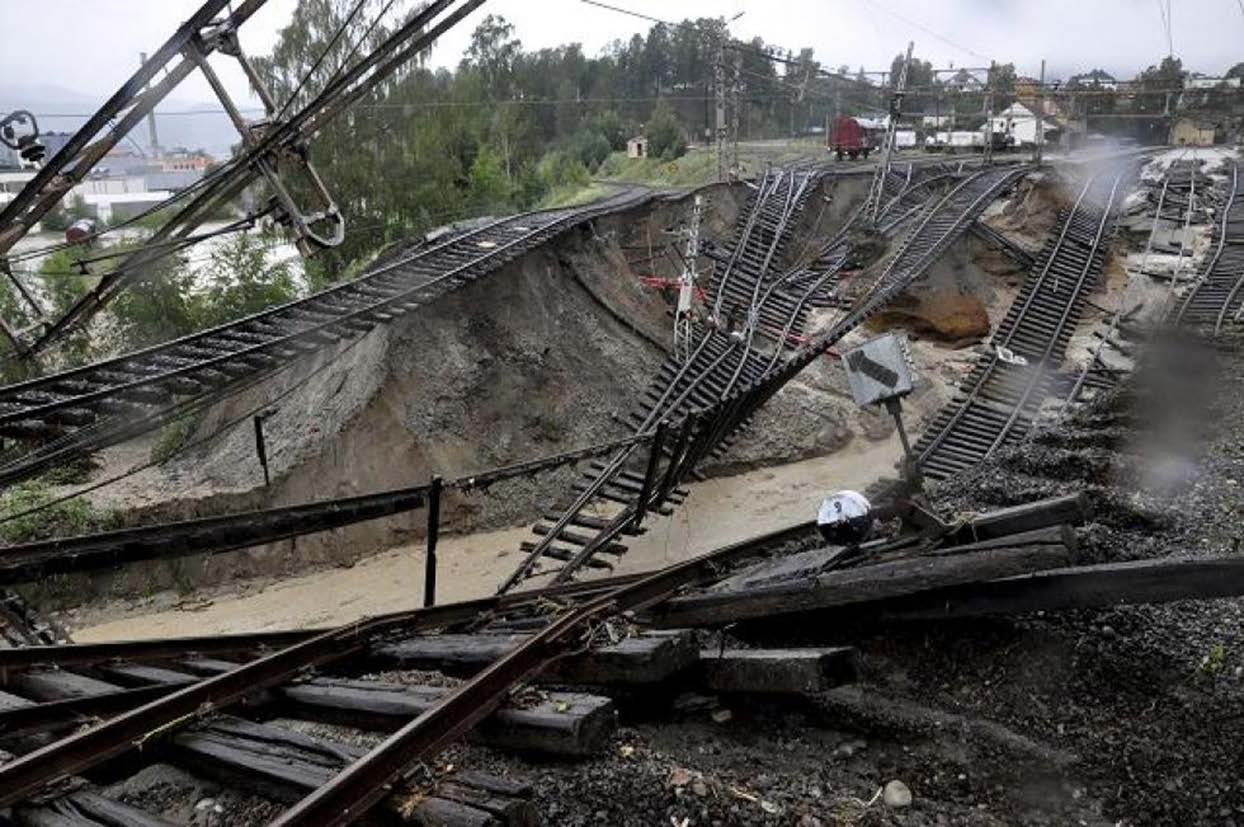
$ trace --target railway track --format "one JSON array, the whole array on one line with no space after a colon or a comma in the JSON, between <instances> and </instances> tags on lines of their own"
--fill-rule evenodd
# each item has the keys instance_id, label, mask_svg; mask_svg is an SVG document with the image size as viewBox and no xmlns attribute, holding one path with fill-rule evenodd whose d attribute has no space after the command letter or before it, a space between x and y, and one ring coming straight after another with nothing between
<instances>
[{"instance_id":1,"label":"railway track","mask_svg":"<svg viewBox=\"0 0 1244 827\"><path fill-rule=\"evenodd\" d=\"M1214 233L1213 252L1193 286L1179 306L1175 318L1175 322L1200 325L1213 325L1215 333L1219 333L1224 325L1244 321L1244 197L1238 164L1231 162L1229 191Z\"/></svg>"},{"instance_id":2,"label":"railway track","mask_svg":"<svg viewBox=\"0 0 1244 827\"><path fill-rule=\"evenodd\" d=\"M13 807L19 823L164 825L159 816L94 794L93 806L121 813L116 820L90 821L77 783L57 792L49 786L77 778L109 760L137 752L137 762L168 761L193 774L296 805L272 823L320 825L352 823L374 804L396 794L400 803L419 805L428 798L446 798L468 805L454 818L431 822L446 824L528 824L489 797L463 797L454 776L427 792L404 780L408 765L492 715L485 743L527 752L535 746L567 756L584 747L598 752L611 730L612 705L605 699L555 693L533 708L528 701L503 707L509 686L571 649L586 649L559 679L563 684L621 680L640 686L673 678L698 658L699 648L687 635L639 637L610 646L596 659L583 629L615 612L649 605L685 587L714 582L725 567L783 546L806 527L743 542L655 573L574 584L381 616L338 629L0 650L4 678L0 698L0 733L63 733L63 737L0 766L0 808ZM283 717L343 723L394 734L369 753L259 722L275 712ZM454 666L476 676L456 689L386 684L340 678L383 664L448 671ZM562 614L538 632L520 636L454 635L452 629L513 616L541 616L552 605ZM42 822L43 808L60 803L67 821ZM567 728L566 720L583 720L580 729Z\"/></svg>"},{"instance_id":3,"label":"railway track","mask_svg":"<svg viewBox=\"0 0 1244 827\"><path fill-rule=\"evenodd\" d=\"M373 269L360 278L219 327L123 356L0 389L0 436L39 444L34 450L12 452L0 466L0 483L14 481L56 463L119 442L210 402L245 383L281 369L300 356L357 336L477 279L561 233L602 214L636 206L652 196L647 190L631 190L589 206L530 213L504 218L432 244Z\"/></svg>"},{"instance_id":4,"label":"railway track","mask_svg":"<svg viewBox=\"0 0 1244 827\"><path fill-rule=\"evenodd\" d=\"M915 452L925 475L940 480L982 461L1000 447L1025 435L1059 378L1055 371L1066 353L1066 346L1079 321L1087 296L1102 274L1107 251L1105 243L1113 230L1115 214L1124 196L1124 181L1130 170L1093 176L1085 183L1071 209L1062 212L1059 232L1038 256L1023 286L993 337L991 350L981 356L949 404L942 409L917 442Z\"/></svg>"},{"instance_id":5,"label":"railway track","mask_svg":"<svg viewBox=\"0 0 1244 827\"><path fill-rule=\"evenodd\" d=\"M820 336L810 348L802 330L812 298L838 292L845 231L817 257L826 268L814 276L801 269L770 275L787 229L806 198L812 172L780 171L763 181L740 224L734 255L717 263L708 292L714 308L728 308L727 299L749 300L743 328L701 325L697 329L698 344L686 362L669 358L627 418L637 433L655 431L654 448L646 457L632 447L585 467L569 495L545 509L544 518L532 528L536 538L522 544L523 562L499 588L504 593L535 575L551 574L554 583L565 582L601 555L619 556L627 551L621 537L643 533L643 520L650 511L667 516L687 493L677 486L690 476L699 461L722 452L753 410L832 344ZM1021 172L1017 168L991 168L970 173L928 207L883 268L874 285L830 332L836 342L924 271ZM701 429L696 417L707 410L719 411L715 425ZM788 293L777 292L787 285L799 285Z\"/></svg>"},{"instance_id":6,"label":"railway track","mask_svg":"<svg viewBox=\"0 0 1244 827\"><path fill-rule=\"evenodd\" d=\"M650 574L571 583L379 617L331 630L188 640L0 650L0 671L6 682L0 726L52 731L102 717L106 719L0 766L0 807L25 803L57 781L78 777L154 738L147 757L177 755L192 772L209 772L228 762L235 781L272 783L283 767L310 751L321 772L313 787L289 794L295 804L272 823L283 825L345 825L406 786L407 769L496 712L515 683L534 675L568 651L585 649L611 615L652 605L683 588L714 582L728 565L793 539L787 532L743 543ZM670 427L665 451L658 425L638 494L589 543L574 552L583 561L675 491L672 487L788 380L910 283L1019 172L990 169L968 175L926 211L870 287L836 323L793 352L759 350L758 323L730 334L704 330L692 361L679 366L669 383L665 411L687 410L680 428ZM499 657L469 681L411 711L405 706L388 716L395 732L365 756L301 737L295 745L272 728L217 714L261 692L289 699L291 686L311 695L334 688L306 671L344 663L378 646L434 640L419 635L456 629L494 629L521 621L535 632L496 643ZM156 815L70 792L54 804L78 813L122 806L121 820L103 823L161 824ZM713 397L686 404L704 372L686 366L701 363L719 384ZM75 683L80 691L57 699L31 696L31 688L57 681ZM238 739L262 744L263 763L241 773L248 751L238 747ZM801 183L794 176L771 194L793 205ZM634 446L603 462L614 469L595 479L619 480L617 457L630 458ZM442 639L438 651L456 653L464 644ZM281 749L282 760L274 764L264 750ZM47 662L60 666L52 676L38 670ZM225 747L244 755L225 760ZM588 499L604 489L587 487Z\"/></svg>"}]
</instances>

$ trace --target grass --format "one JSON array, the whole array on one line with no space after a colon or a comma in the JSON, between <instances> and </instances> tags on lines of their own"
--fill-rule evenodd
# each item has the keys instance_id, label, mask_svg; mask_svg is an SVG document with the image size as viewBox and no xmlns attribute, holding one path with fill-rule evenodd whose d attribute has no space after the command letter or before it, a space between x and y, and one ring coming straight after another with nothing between
<instances>
[{"instance_id":1,"label":"grass","mask_svg":"<svg viewBox=\"0 0 1244 827\"><path fill-rule=\"evenodd\" d=\"M7 545L54 537L70 536L115 528L118 522L118 515L113 512L101 512L84 498L76 498L58 504L33 514L0 522L0 541ZM0 520L46 504L56 496L45 480L28 480L13 486L0 495Z\"/></svg>"},{"instance_id":2,"label":"grass","mask_svg":"<svg viewBox=\"0 0 1244 827\"><path fill-rule=\"evenodd\" d=\"M199 424L199 416L191 414L172 421L165 425L161 430L158 437L150 450L150 460L155 463L162 464L181 448L189 439Z\"/></svg>"},{"instance_id":3,"label":"grass","mask_svg":"<svg viewBox=\"0 0 1244 827\"><path fill-rule=\"evenodd\" d=\"M717 178L717 162L713 152L693 148L680 158L670 161L657 158L629 158L622 152L613 153L603 162L597 174L601 180L618 183L632 183L656 186L695 187L714 182Z\"/></svg>"},{"instance_id":4,"label":"grass","mask_svg":"<svg viewBox=\"0 0 1244 827\"><path fill-rule=\"evenodd\" d=\"M603 198L613 190L609 186L600 182L593 182L583 186L575 185L555 188L551 191L535 206L539 209L550 209L574 206L591 202Z\"/></svg>"}]
</instances>

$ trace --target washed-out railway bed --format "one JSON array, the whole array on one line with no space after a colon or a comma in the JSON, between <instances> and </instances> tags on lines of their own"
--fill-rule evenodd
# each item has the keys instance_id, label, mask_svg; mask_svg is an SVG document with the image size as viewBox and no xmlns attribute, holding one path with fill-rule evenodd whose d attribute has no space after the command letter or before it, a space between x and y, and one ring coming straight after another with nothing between
<instances>
[{"instance_id":1,"label":"washed-out railway bed","mask_svg":"<svg viewBox=\"0 0 1244 827\"><path fill-rule=\"evenodd\" d=\"M511 260L596 217L640 206L655 196L650 189L628 189L619 194L587 206L522 214L489 221L422 245L368 271L360 278L236 321L160 345L0 389L0 435L16 443L0 461L0 484L16 481L58 463L113 445L240 391L307 354L348 341L490 273Z\"/></svg>"},{"instance_id":2,"label":"washed-out railway bed","mask_svg":"<svg viewBox=\"0 0 1244 827\"><path fill-rule=\"evenodd\" d=\"M987 458L1001 446L1025 436L1048 397L1059 389L1057 372L1090 292L1102 275L1118 207L1125 194L1130 168L1089 177L1072 207L1060 214L1060 230L1032 263L1030 273L992 339L990 352L982 355L953 398L923 432L914 449L924 474L942 480ZM1108 387L1110 382L1095 375L1093 381Z\"/></svg>"},{"instance_id":3,"label":"washed-out railway bed","mask_svg":"<svg viewBox=\"0 0 1244 827\"><path fill-rule=\"evenodd\" d=\"M753 411L795 375L921 275L949 245L962 236L985 208L1023 173L1023 167L968 169L960 175L936 175L948 187L913 218L896 217L889 226L907 228L873 284L847 300L839 274L844 262L845 238L855 218L806 266L783 271L774 269L819 172L807 170L777 170L759 183L750 206L740 216L732 254L717 261L707 295L715 317L695 325L686 356L670 355L630 416L636 434L653 433L653 446L646 455L630 447L587 466L569 495L545 509L546 517L534 527L535 539L522 545L525 558L501 587L504 592L537 575L552 575L552 583L569 581L582 567L608 565L600 556L625 553L621 536L640 532L648 511L664 514L682 498L677 485L688 479L702 459L726 451L734 434L746 426ZM816 297L826 306L828 297L839 297L844 307L839 319L810 341L802 334L807 312ZM892 189L883 190L888 216L912 191L925 191L907 178L891 181ZM765 312L777 305L779 313L766 321Z\"/></svg>"},{"instance_id":4,"label":"washed-out railway bed","mask_svg":"<svg viewBox=\"0 0 1244 827\"><path fill-rule=\"evenodd\" d=\"M913 503L897 502L881 512L914 528L854 549L821 548L812 525L795 526L650 575L603 579L381 617L338 629L258 633L249 635L0 649L0 742L19 757L0 768L0 803L12 806L19 823L40 824L46 810L92 818L96 811L124 812L120 823L162 823L157 813L132 812L80 780L58 796L48 783L58 778L107 779L134 762L169 764L279 805L294 804L278 823L295 823L337 812L312 803L331 788L357 803L330 822L346 823L368 806L380 817L422 823L535 824L529 784L461 767L396 782L375 756L340 738L354 730L394 735L384 744L414 743L417 751L403 754L402 767L431 756L451 736L422 740L438 722L492 750L590 760L602 750L617 726L616 704L640 696L649 716L678 691L745 696L813 696L856 680L858 656L850 646L748 647L709 643L712 631L728 624L833 610L867 614L914 600L936 606L947 588L985 599L1028 578L1097 577L1114 583L1113 603L1210 595L1193 589L1176 596L1169 583L1196 567L1168 563L1160 594L1100 567L1073 569L1077 546L1071 526L1089 519L1085 497L1068 496L983 514L962 525L946 524ZM1215 571L1219 595L1228 581L1244 587L1244 570ZM332 738L288 721L331 726ZM525 677L531 688L513 694L510 687ZM1034 603L1020 603L994 611L1031 610ZM1186 581L1207 576L1202 562Z\"/></svg>"}]
</instances>

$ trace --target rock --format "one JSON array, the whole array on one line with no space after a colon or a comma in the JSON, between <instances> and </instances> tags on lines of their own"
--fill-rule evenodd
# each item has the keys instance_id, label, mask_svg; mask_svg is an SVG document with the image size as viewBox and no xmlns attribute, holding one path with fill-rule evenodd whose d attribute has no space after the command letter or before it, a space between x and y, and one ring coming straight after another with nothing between
<instances>
[{"instance_id":1,"label":"rock","mask_svg":"<svg viewBox=\"0 0 1244 827\"><path fill-rule=\"evenodd\" d=\"M732 711L728 709L720 709L715 711L711 715L711 719L718 724L724 724L730 722L733 717Z\"/></svg>"},{"instance_id":2,"label":"rock","mask_svg":"<svg viewBox=\"0 0 1244 827\"><path fill-rule=\"evenodd\" d=\"M888 807L895 808L904 808L910 806L912 802L912 794L910 790L902 781L896 780L892 780L885 785L883 793L883 798L884 802Z\"/></svg>"},{"instance_id":3,"label":"rock","mask_svg":"<svg viewBox=\"0 0 1244 827\"><path fill-rule=\"evenodd\" d=\"M694 794L699 797L706 797L708 793L708 788L705 782L697 779L691 785L691 789Z\"/></svg>"},{"instance_id":4,"label":"rock","mask_svg":"<svg viewBox=\"0 0 1244 827\"><path fill-rule=\"evenodd\" d=\"M799 819L798 827L823 827L823 822L818 818L812 815L806 814Z\"/></svg>"},{"instance_id":5,"label":"rock","mask_svg":"<svg viewBox=\"0 0 1244 827\"><path fill-rule=\"evenodd\" d=\"M671 786L680 788L690 783L692 779L692 775L690 771L684 768L679 767L675 767L671 772L666 782Z\"/></svg>"},{"instance_id":6,"label":"rock","mask_svg":"<svg viewBox=\"0 0 1244 827\"><path fill-rule=\"evenodd\" d=\"M835 750L833 754L850 758L858 752L866 748L867 744L862 740L855 739L841 743Z\"/></svg>"}]
</instances>

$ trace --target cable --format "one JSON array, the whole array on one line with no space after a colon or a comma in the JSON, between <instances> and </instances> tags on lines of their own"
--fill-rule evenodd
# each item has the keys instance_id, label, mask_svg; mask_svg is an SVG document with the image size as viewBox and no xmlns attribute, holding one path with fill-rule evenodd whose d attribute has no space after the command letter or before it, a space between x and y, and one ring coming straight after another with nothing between
<instances>
[{"instance_id":1,"label":"cable","mask_svg":"<svg viewBox=\"0 0 1244 827\"><path fill-rule=\"evenodd\" d=\"M309 80L314 75L333 48L344 35L349 26L368 0L358 0L346 18L338 27L335 33L288 97L284 104L272 120L279 122L285 115ZM340 66L332 75L335 76L340 70Z\"/></svg>"},{"instance_id":2,"label":"cable","mask_svg":"<svg viewBox=\"0 0 1244 827\"><path fill-rule=\"evenodd\" d=\"M984 60L992 60L990 57L959 43L920 23L904 16L886 7L876 0L862 0L894 18L931 36L954 48Z\"/></svg>"}]
</instances>

